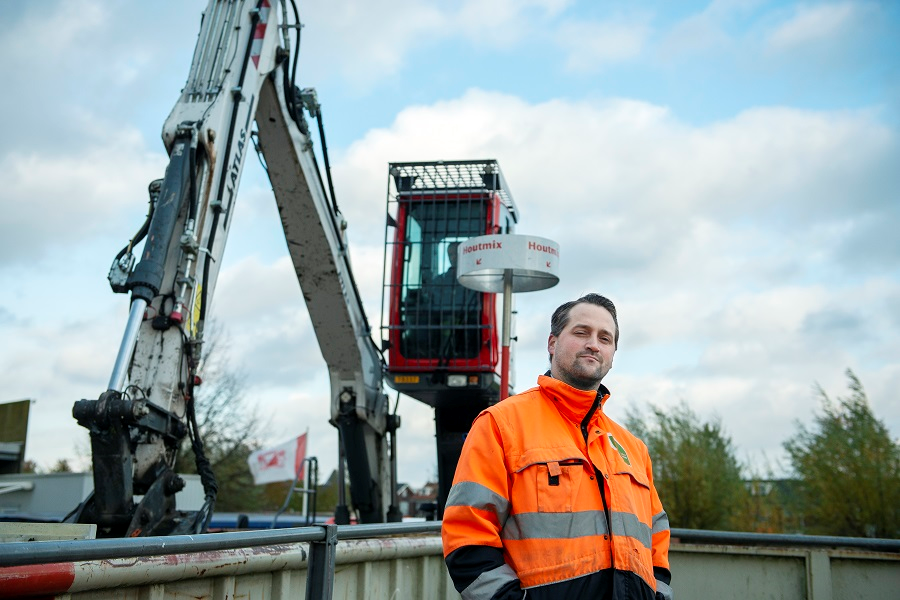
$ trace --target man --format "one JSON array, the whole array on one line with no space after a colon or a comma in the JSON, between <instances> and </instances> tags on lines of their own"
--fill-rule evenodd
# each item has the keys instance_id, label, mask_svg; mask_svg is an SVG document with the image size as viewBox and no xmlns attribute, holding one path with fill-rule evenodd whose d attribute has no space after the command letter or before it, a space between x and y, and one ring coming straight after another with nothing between
<instances>
[{"instance_id":1,"label":"man","mask_svg":"<svg viewBox=\"0 0 900 600\"><path fill-rule=\"evenodd\" d=\"M564 599L671 600L668 520L653 484L651 463L646 446L602 411L610 392L600 383L611 367L619 336L615 305L602 295L590 294L559 307L552 316L548 343L550 370L538 379L538 386L485 409L476 419L465 442L444 513L442 533L445 559L455 586L465 600Z\"/></svg>"},{"instance_id":2,"label":"man","mask_svg":"<svg viewBox=\"0 0 900 600\"><path fill-rule=\"evenodd\" d=\"M461 242L455 241L449 243L446 248L448 266L447 270L441 273L435 277L434 282L440 285L457 285L457 273L456 269L458 258L458 248Z\"/></svg>"},{"instance_id":3,"label":"man","mask_svg":"<svg viewBox=\"0 0 900 600\"><path fill-rule=\"evenodd\" d=\"M457 249L460 242L452 242L446 246L448 268L434 277L428 287L431 309L438 314L445 312L449 314L463 305L464 301L464 293L469 290L458 283L456 266L457 260Z\"/></svg>"},{"instance_id":4,"label":"man","mask_svg":"<svg viewBox=\"0 0 900 600\"><path fill-rule=\"evenodd\" d=\"M475 358L479 355L480 294L460 284L457 279L458 241L448 243L446 247L448 268L433 279L429 287L429 296L431 304L431 324L439 327L432 330L434 350L430 355L446 359Z\"/></svg>"}]
</instances>

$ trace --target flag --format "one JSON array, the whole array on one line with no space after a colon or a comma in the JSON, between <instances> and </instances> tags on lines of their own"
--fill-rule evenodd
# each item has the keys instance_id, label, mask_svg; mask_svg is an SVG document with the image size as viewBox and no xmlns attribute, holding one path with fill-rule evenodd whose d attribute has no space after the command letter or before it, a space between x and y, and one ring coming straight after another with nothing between
<instances>
[{"instance_id":1,"label":"flag","mask_svg":"<svg viewBox=\"0 0 900 600\"><path fill-rule=\"evenodd\" d=\"M253 452L247 459L250 470L256 485L282 481L292 481L296 478L302 479L303 474L307 437L305 433L298 437L274 447Z\"/></svg>"}]
</instances>

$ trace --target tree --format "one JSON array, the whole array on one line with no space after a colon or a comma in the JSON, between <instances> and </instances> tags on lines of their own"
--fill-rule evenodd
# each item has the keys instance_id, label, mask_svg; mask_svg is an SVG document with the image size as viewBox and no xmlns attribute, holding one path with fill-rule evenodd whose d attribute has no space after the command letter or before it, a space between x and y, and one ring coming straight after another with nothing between
<instances>
[{"instance_id":1,"label":"tree","mask_svg":"<svg viewBox=\"0 0 900 600\"><path fill-rule=\"evenodd\" d=\"M736 518L736 530L767 533L799 532L799 523L793 511L789 510L789 501L796 487L796 481L775 477L770 468L764 475L753 469L744 482L747 494Z\"/></svg>"},{"instance_id":2,"label":"tree","mask_svg":"<svg viewBox=\"0 0 900 600\"><path fill-rule=\"evenodd\" d=\"M737 528L741 506L745 503L746 493L741 477L741 467L734 455L731 439L724 433L718 420L703 424L697 415L682 401L677 407L665 409L651 405L651 416L649 425L635 412L628 414L626 426L647 444L653 461L654 482L668 515L671 526L682 528L724 530Z\"/></svg>"},{"instance_id":3,"label":"tree","mask_svg":"<svg viewBox=\"0 0 900 600\"><path fill-rule=\"evenodd\" d=\"M818 392L821 398L822 412L814 415L813 427L808 429L798 422L798 432L784 444L799 482L799 501L798 505L806 530L815 534L896 538L900 533L900 446L892 439L886 426L873 415L860 380L848 369L850 395L832 400L819 385Z\"/></svg>"},{"instance_id":4,"label":"tree","mask_svg":"<svg viewBox=\"0 0 900 600\"><path fill-rule=\"evenodd\" d=\"M195 412L206 456L216 476L218 487L216 509L227 511L248 511L264 507L269 508L263 497L263 490L254 484L247 462L249 455L260 447L258 439L263 426L255 409L248 408L244 398L245 379L243 374L231 366L226 347L228 341L222 331L213 327L205 345L204 362L201 372L203 383L195 387ZM176 471L182 473L196 473L197 469L189 441L186 437L176 460Z\"/></svg>"},{"instance_id":5,"label":"tree","mask_svg":"<svg viewBox=\"0 0 900 600\"><path fill-rule=\"evenodd\" d=\"M49 473L68 473L73 472L69 464L67 459L62 458L57 460L56 464L49 470Z\"/></svg>"}]
</instances>

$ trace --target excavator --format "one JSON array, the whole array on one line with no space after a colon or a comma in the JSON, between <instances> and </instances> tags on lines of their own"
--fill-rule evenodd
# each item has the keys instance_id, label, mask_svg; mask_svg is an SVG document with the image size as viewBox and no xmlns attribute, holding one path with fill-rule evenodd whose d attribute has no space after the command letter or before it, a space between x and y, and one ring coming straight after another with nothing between
<instances>
[{"instance_id":1,"label":"excavator","mask_svg":"<svg viewBox=\"0 0 900 600\"><path fill-rule=\"evenodd\" d=\"M341 468L346 464L352 508L360 524L401 520L396 498L397 415L391 413L384 383L435 408L440 505L446 498L464 437L476 414L499 398L497 297L461 287L453 273L456 246L470 236L512 232L519 215L496 160L391 163L389 167L381 343L375 342L350 265L346 224L336 201L327 151L321 107L314 89L298 87L296 77L301 24L295 0L211 0L204 12L187 82L161 131L169 162L163 177L150 183L148 218L114 259L108 278L114 292L130 295L130 309L107 388L98 398L75 401L72 415L90 434L94 490L66 520L97 525L99 537L167 535L206 532L215 507L218 485L204 451L195 413L195 389L199 384L204 335L247 155L255 148L271 183L290 255L330 378L331 423L338 431ZM178 511L174 496L185 484L172 468L185 436L189 439L206 498L198 511ZM314 146L311 119L317 122L324 178ZM350 510L343 502L336 511L337 523L350 523Z\"/></svg>"}]
</instances>

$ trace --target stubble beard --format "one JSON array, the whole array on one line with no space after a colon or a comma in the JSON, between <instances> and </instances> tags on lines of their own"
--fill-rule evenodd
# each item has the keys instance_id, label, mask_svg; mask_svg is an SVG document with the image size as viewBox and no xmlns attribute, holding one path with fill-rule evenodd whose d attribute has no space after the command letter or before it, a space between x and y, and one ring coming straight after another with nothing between
<instances>
[{"instance_id":1,"label":"stubble beard","mask_svg":"<svg viewBox=\"0 0 900 600\"><path fill-rule=\"evenodd\" d=\"M558 369L561 380L575 388L586 391L593 390L597 390L604 376L608 373L609 369L604 363L602 358L596 357L599 362L596 368L590 368L582 365L579 361L582 355L576 355L571 364L565 367L558 365Z\"/></svg>"}]
</instances>

